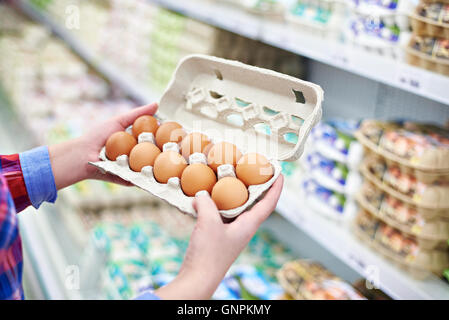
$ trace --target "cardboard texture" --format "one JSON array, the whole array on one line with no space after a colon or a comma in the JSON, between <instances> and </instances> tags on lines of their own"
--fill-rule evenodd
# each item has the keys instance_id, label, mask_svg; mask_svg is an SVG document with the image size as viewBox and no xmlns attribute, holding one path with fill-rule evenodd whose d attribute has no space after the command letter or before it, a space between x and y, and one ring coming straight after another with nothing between
<instances>
[{"instance_id":1,"label":"cardboard texture","mask_svg":"<svg viewBox=\"0 0 449 320\"><path fill-rule=\"evenodd\" d=\"M426 249L432 249L439 248L443 249L448 247L447 240L449 237L449 217L445 211L445 209L439 212L443 215L433 216L428 216L420 210L404 204L404 207L417 210L416 211L415 223L401 221L398 217L401 213L397 212L393 215L386 212L384 206L373 203L370 200L372 194L375 193L377 197L383 199L383 192L379 190L374 186L368 183L365 183L356 197L357 201L362 208L377 218L397 229L405 233L416 237L421 246ZM444 213L446 217L444 219Z\"/></svg>"},{"instance_id":2,"label":"cardboard texture","mask_svg":"<svg viewBox=\"0 0 449 320\"><path fill-rule=\"evenodd\" d=\"M385 245L380 240L378 235L373 238L358 226L357 222L360 216L363 211L361 211L355 220L353 230L357 237L394 263L406 270L414 277L418 279L424 279L432 273L441 276L442 272L449 266L449 254L448 250L427 250L421 247L411 256L403 256L397 253ZM373 219L377 219L374 216Z\"/></svg>"},{"instance_id":3,"label":"cardboard texture","mask_svg":"<svg viewBox=\"0 0 449 320\"><path fill-rule=\"evenodd\" d=\"M187 132L203 132L215 143L222 141L234 143L242 153L255 152L265 155L274 167L274 176L264 184L249 186L249 200L238 208L227 210L220 210L221 215L226 218L235 217L250 207L269 189L281 172L279 161L292 161L298 159L303 151L305 141L314 125L321 119L323 94L322 89L317 85L269 70L246 65L239 62L203 55L191 55L180 61L168 86L159 103L158 119L162 122L170 120L180 123ZM116 161L107 160L104 147L100 154L101 161L91 164L102 170L116 175L151 193L173 205L183 212L195 217L196 213L192 206L193 197L188 197L182 192L178 178L171 178L166 185L159 183L153 178L152 167L144 167L141 172L135 172L130 169L126 155L118 157ZM260 123L270 129L262 132L256 128ZM297 142L285 138L291 135L297 136Z\"/></svg>"},{"instance_id":4,"label":"cardboard texture","mask_svg":"<svg viewBox=\"0 0 449 320\"><path fill-rule=\"evenodd\" d=\"M360 171L364 177L378 188L400 200L418 207L429 209L449 209L449 187L446 185L429 185L425 188L419 194L415 193L414 195L407 195L399 191L383 181L373 174L371 168L373 168L376 162L375 158L368 158L370 157L364 159L360 167Z\"/></svg>"}]
</instances>

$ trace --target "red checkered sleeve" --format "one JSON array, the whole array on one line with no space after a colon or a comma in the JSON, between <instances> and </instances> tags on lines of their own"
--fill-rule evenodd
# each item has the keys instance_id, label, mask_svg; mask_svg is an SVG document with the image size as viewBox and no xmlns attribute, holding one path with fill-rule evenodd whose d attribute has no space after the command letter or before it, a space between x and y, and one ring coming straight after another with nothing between
<instances>
[{"instance_id":1,"label":"red checkered sleeve","mask_svg":"<svg viewBox=\"0 0 449 320\"><path fill-rule=\"evenodd\" d=\"M23 210L31 204L31 202L27 190L19 158L19 154L14 154L5 156L0 154L0 171L3 175L7 182L9 190L12 196L14 203L16 211L19 212Z\"/></svg>"}]
</instances>

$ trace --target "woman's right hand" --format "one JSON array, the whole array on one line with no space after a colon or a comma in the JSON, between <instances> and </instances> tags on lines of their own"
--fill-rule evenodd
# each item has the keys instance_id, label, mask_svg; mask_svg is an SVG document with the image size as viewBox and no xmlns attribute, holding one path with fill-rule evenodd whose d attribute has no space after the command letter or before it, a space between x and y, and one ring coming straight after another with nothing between
<instances>
[{"instance_id":1,"label":"woman's right hand","mask_svg":"<svg viewBox=\"0 0 449 320\"><path fill-rule=\"evenodd\" d=\"M232 223L224 223L213 201L209 196L201 195L194 200L194 204L198 217L189 244L180 273L171 283L159 289L155 292L161 299L210 299L232 264L246 246L259 227L269 216L274 210L279 199L283 184L283 177L281 174L263 198L248 211L240 215Z\"/></svg>"}]
</instances>

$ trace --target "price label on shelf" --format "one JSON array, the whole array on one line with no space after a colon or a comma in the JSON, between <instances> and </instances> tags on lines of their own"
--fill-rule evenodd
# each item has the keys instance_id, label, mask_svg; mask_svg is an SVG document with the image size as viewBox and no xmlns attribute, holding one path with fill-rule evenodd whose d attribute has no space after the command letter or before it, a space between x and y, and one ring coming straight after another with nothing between
<instances>
[{"instance_id":1,"label":"price label on shelf","mask_svg":"<svg viewBox=\"0 0 449 320\"><path fill-rule=\"evenodd\" d=\"M331 47L330 53L330 57L331 62L337 66L341 66L342 67L347 68L350 66L351 62L351 51L345 46L339 45L335 45Z\"/></svg>"},{"instance_id":2,"label":"price label on shelf","mask_svg":"<svg viewBox=\"0 0 449 320\"><path fill-rule=\"evenodd\" d=\"M427 88L428 80L428 74L423 70L416 69L412 67L408 66L401 66L397 68L396 76L396 80L400 86L407 90L419 92L425 92Z\"/></svg>"}]
</instances>

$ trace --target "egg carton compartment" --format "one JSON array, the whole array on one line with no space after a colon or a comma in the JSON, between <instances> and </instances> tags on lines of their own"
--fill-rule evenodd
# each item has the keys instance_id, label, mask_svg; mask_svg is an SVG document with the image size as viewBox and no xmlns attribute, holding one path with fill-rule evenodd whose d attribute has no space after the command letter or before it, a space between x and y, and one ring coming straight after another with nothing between
<instances>
[{"instance_id":1,"label":"egg carton compartment","mask_svg":"<svg viewBox=\"0 0 449 320\"><path fill-rule=\"evenodd\" d=\"M420 15L419 13L425 5L424 3L420 3L412 14L410 14L410 22L414 33L419 36L428 36L442 38L449 38L449 23L439 22L424 16ZM442 0L437 2L443 2Z\"/></svg>"},{"instance_id":2,"label":"egg carton compartment","mask_svg":"<svg viewBox=\"0 0 449 320\"><path fill-rule=\"evenodd\" d=\"M419 246L406 255L400 254L393 249L382 242L380 232L377 232L378 224L382 224L384 222L375 222L378 220L362 209L357 216L352 229L357 237L369 246L392 262L408 272L415 278L420 279L424 279L433 273L440 276L449 265L449 250L427 250L419 247ZM362 225L366 223L366 220L369 220L376 225L374 235L371 231L367 231ZM409 241L414 241L412 239L402 235L399 233L394 233L403 239L409 239Z\"/></svg>"},{"instance_id":3,"label":"egg carton compartment","mask_svg":"<svg viewBox=\"0 0 449 320\"><path fill-rule=\"evenodd\" d=\"M223 141L234 143L243 154L255 152L265 156L271 164L274 172L273 177L265 183L248 187L249 198L242 206L229 210L220 210L221 215L226 218L233 218L252 206L272 185L281 172L279 161L292 161L298 159L303 151L305 141L314 125L321 119L323 90L317 85L269 70L246 65L242 63L204 55L192 55L183 59L179 64L168 87L160 100L157 117L162 122L169 120L179 122L187 133L200 132L204 134L214 143ZM186 196L181 189L179 178L175 177L169 179L167 184L158 183L153 175L152 167L146 166L139 172L132 171L129 167L127 155L121 155L114 161L107 160L104 147L99 155L101 162L90 163L103 171L114 174L153 194L178 208L178 210L196 217L196 213L192 206L193 197ZM140 143L147 140L138 138Z\"/></svg>"},{"instance_id":4,"label":"egg carton compartment","mask_svg":"<svg viewBox=\"0 0 449 320\"><path fill-rule=\"evenodd\" d=\"M428 249L440 248L441 249L448 248L447 239L449 239L449 218L445 210L438 211L429 213L428 211L424 210L408 205L376 188L375 186L369 183L365 183L356 197L358 204L365 210L377 218L406 234L417 237L420 244L423 248Z\"/></svg>"},{"instance_id":5,"label":"egg carton compartment","mask_svg":"<svg viewBox=\"0 0 449 320\"><path fill-rule=\"evenodd\" d=\"M392 187L387 183L383 181L372 172L375 161L373 158L366 158L360 166L360 170L365 179L369 181L377 187L382 190L406 203L419 207L430 209L449 209L449 188L446 186L434 186L430 185L421 193L410 196L403 193Z\"/></svg>"}]
</instances>

